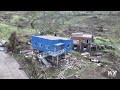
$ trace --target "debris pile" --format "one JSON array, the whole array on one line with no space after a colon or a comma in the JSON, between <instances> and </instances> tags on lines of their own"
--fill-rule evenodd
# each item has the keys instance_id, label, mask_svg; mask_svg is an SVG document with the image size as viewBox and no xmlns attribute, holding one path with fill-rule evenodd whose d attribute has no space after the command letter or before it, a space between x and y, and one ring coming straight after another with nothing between
<instances>
[{"instance_id":1,"label":"debris pile","mask_svg":"<svg viewBox=\"0 0 120 90\"><path fill-rule=\"evenodd\" d=\"M86 52L85 53L81 53L81 56L85 57L89 57L90 55L90 53Z\"/></svg>"},{"instance_id":2,"label":"debris pile","mask_svg":"<svg viewBox=\"0 0 120 90\"><path fill-rule=\"evenodd\" d=\"M102 53L91 53L91 54L87 52L83 53L81 53L81 57L82 55L83 59L90 60L92 62L99 63L96 65L101 66L103 65L100 63L102 58L101 59Z\"/></svg>"},{"instance_id":3,"label":"debris pile","mask_svg":"<svg viewBox=\"0 0 120 90\"><path fill-rule=\"evenodd\" d=\"M6 42L7 43L5 39L1 39L3 40L0 40L0 51L5 51L6 48L5 47Z\"/></svg>"}]
</instances>

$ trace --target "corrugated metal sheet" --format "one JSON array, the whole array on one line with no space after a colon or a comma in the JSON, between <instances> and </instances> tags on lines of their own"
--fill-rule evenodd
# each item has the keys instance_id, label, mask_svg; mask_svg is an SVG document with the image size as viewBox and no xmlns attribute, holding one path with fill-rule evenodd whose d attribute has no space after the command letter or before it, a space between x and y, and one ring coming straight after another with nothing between
<instances>
[{"instance_id":1,"label":"corrugated metal sheet","mask_svg":"<svg viewBox=\"0 0 120 90\"><path fill-rule=\"evenodd\" d=\"M80 33L72 33L72 37L79 37L88 38L92 38L93 35L91 34L85 34L82 32L78 32Z\"/></svg>"},{"instance_id":2,"label":"corrugated metal sheet","mask_svg":"<svg viewBox=\"0 0 120 90\"><path fill-rule=\"evenodd\" d=\"M73 46L72 47L73 44L73 40L71 39L66 39L58 37L52 36L32 36L32 46L34 49L42 51L47 53L50 52L59 52L62 48L62 50L64 49L66 50L62 53L66 53L70 51L71 51ZM49 46L49 49L46 47ZM52 39L49 38L52 37ZM61 48L58 47L61 46ZM69 44L69 48L68 46ZM55 49L56 47L56 51ZM53 38L54 37L56 38Z\"/></svg>"}]
</instances>

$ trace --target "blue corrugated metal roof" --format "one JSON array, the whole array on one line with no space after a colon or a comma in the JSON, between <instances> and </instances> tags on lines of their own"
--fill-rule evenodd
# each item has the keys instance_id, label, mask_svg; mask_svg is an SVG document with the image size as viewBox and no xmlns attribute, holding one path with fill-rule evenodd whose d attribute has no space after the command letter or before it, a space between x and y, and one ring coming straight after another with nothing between
<instances>
[{"instance_id":1,"label":"blue corrugated metal roof","mask_svg":"<svg viewBox=\"0 0 120 90\"><path fill-rule=\"evenodd\" d=\"M58 43L53 45L58 46L65 44L63 43Z\"/></svg>"}]
</instances>

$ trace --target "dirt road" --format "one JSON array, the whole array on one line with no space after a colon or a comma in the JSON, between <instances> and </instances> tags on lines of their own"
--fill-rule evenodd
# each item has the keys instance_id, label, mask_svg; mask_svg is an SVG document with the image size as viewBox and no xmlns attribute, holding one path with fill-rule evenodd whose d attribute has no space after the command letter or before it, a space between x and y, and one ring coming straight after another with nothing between
<instances>
[{"instance_id":1,"label":"dirt road","mask_svg":"<svg viewBox=\"0 0 120 90\"><path fill-rule=\"evenodd\" d=\"M0 51L0 79L28 79L28 78L24 71L23 70L19 70L19 65L15 59L12 59L14 58L9 55L5 53Z\"/></svg>"}]
</instances>

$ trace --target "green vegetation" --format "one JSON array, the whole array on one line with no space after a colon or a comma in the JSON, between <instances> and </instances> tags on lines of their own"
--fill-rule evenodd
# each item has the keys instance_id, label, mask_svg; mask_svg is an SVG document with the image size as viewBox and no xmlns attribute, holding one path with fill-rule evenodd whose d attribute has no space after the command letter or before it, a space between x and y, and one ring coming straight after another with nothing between
<instances>
[{"instance_id":1,"label":"green vegetation","mask_svg":"<svg viewBox=\"0 0 120 90\"><path fill-rule=\"evenodd\" d=\"M3 38L4 38L7 40L12 32L16 31L18 36L18 37L22 43L17 46L16 47L16 52L13 53L15 57L15 59L22 65L20 66L25 66L25 69L24 69L30 77L30 79L32 75L32 78L38 78L39 74L36 73L38 69L37 68L35 69L36 66L34 60L33 61L30 55L30 58L28 58L23 57L23 55L18 53L21 49L22 47L22 50L29 49L31 48L31 44L30 46L27 42L29 42L32 34L33 35L35 34L39 35L39 31L49 35L53 35L55 31L57 34L57 36L66 37L70 38L69 37L68 35L74 32L84 32L91 33L94 35L100 36L99 38L95 36L94 39L94 43L98 45L111 45L116 48L114 49L116 50L111 50L105 49L100 51L103 51L103 55L108 56L106 55L113 51L116 56L120 56L120 39L119 41L120 35L120 13L119 11L119 15L113 16L113 12L101 12L103 13L92 11L67 11L13 11L15 12L9 11L0 11L0 39ZM92 62L87 65L87 63L85 63L81 60L79 61L81 62L80 65L81 65L83 70L79 69L75 69L75 66L73 70L69 71L70 69L65 73L67 77L70 73L75 74L83 74L84 77L87 74L84 74L84 71L87 71L87 68L93 71L98 66ZM54 78L59 74L60 70L55 69L52 68L47 70L48 75L47 76L51 78ZM73 56L73 57L77 58L81 57L79 52L73 50L70 52ZM101 25L103 25L103 29L106 29L105 32L99 31L98 28ZM105 59L105 63L109 63L106 61L108 61L106 57ZM110 15L109 17L109 13L112 13L111 17ZM79 75L81 79L83 75ZM90 75L91 74L90 71L89 74ZM69 58L72 59L74 58ZM93 72L92 75L93 77ZM96 74L95 72L94 75Z\"/></svg>"},{"instance_id":2,"label":"green vegetation","mask_svg":"<svg viewBox=\"0 0 120 90\"><path fill-rule=\"evenodd\" d=\"M112 44L110 40L106 38L100 37L94 37L94 43L98 45L105 45Z\"/></svg>"},{"instance_id":3,"label":"green vegetation","mask_svg":"<svg viewBox=\"0 0 120 90\"><path fill-rule=\"evenodd\" d=\"M3 38L8 39L11 33L17 30L17 28L12 26L1 23L0 24L0 38Z\"/></svg>"},{"instance_id":4,"label":"green vegetation","mask_svg":"<svg viewBox=\"0 0 120 90\"><path fill-rule=\"evenodd\" d=\"M17 15L13 15L11 21L12 24L14 24L20 20L20 19L22 20L26 20L28 19L22 16Z\"/></svg>"},{"instance_id":5,"label":"green vegetation","mask_svg":"<svg viewBox=\"0 0 120 90\"><path fill-rule=\"evenodd\" d=\"M0 38L5 38L7 40L12 32L16 31L16 32L24 35L25 34L29 35L30 33L30 35L35 33L36 31L37 30L27 28L23 29L18 29L17 27L5 24L1 23L0 24Z\"/></svg>"},{"instance_id":6,"label":"green vegetation","mask_svg":"<svg viewBox=\"0 0 120 90\"><path fill-rule=\"evenodd\" d=\"M80 57L80 53L76 51L72 50L70 53L73 55L78 57L79 55Z\"/></svg>"}]
</instances>

